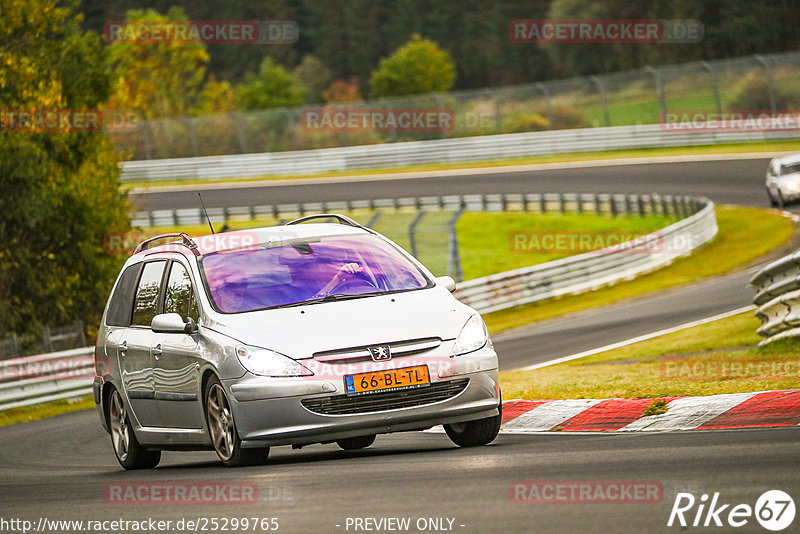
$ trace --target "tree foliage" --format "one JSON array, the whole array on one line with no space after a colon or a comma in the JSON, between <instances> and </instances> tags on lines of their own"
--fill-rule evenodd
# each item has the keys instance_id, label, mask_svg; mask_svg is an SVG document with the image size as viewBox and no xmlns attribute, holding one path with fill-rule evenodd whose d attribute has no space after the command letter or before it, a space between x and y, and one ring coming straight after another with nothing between
<instances>
[{"instance_id":1,"label":"tree foliage","mask_svg":"<svg viewBox=\"0 0 800 534\"><path fill-rule=\"evenodd\" d=\"M205 65L210 59L203 43L174 41L132 42L122 39L112 42L109 48L109 61L114 84L114 90L109 104L113 108L138 111L143 118L167 117L188 115L193 107L204 105L199 102L205 75ZM182 8L172 7L165 16L152 9L129 11L125 19L126 23L139 23L189 20Z\"/></svg>"},{"instance_id":2,"label":"tree foliage","mask_svg":"<svg viewBox=\"0 0 800 534\"><path fill-rule=\"evenodd\" d=\"M258 110L270 108L298 106L302 104L305 89L298 85L295 80L284 68L277 64L270 56L266 56L262 62L258 74L248 74L243 83L237 89L237 94L241 109L250 110Z\"/></svg>"},{"instance_id":3,"label":"tree foliage","mask_svg":"<svg viewBox=\"0 0 800 534\"><path fill-rule=\"evenodd\" d=\"M111 232L124 232L129 228L128 205L119 188L119 170L113 149L102 133L66 128L62 131L34 132L8 127L0 130L0 244L0 334L34 332L42 324L65 324L79 318L96 325L120 261L104 252L104 237ZM98 35L81 30L80 19L56 0L4 0L0 27L0 110L38 110L95 109L109 97L109 79L104 67L103 49Z\"/></svg>"},{"instance_id":4,"label":"tree foliage","mask_svg":"<svg viewBox=\"0 0 800 534\"><path fill-rule=\"evenodd\" d=\"M413 95L427 93L448 91L453 86L455 79L455 69L449 54L439 48L437 44L430 40L422 37L418 34L414 34L409 42L387 58L381 60L379 66L372 74L370 80L370 97L376 98Z\"/></svg>"}]
</instances>

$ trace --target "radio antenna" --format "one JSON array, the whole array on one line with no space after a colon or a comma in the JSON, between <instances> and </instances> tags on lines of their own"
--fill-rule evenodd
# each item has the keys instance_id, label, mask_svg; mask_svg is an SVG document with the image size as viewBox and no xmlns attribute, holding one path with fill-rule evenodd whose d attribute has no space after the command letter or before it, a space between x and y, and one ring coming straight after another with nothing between
<instances>
[{"instance_id":1,"label":"radio antenna","mask_svg":"<svg viewBox=\"0 0 800 534\"><path fill-rule=\"evenodd\" d=\"M202 208L210 228L212 234L215 234L211 221L206 209L201 195L199 191L198 193L198 197L200 198Z\"/></svg>"}]
</instances>

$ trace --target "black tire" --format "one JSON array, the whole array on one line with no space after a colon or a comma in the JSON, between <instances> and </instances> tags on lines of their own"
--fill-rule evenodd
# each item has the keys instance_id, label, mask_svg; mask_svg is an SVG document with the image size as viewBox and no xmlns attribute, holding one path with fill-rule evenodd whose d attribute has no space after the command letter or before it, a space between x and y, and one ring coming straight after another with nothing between
<instances>
[{"instance_id":1,"label":"black tire","mask_svg":"<svg viewBox=\"0 0 800 534\"><path fill-rule=\"evenodd\" d=\"M243 448L241 440L238 434L227 397L217 377L213 376L209 380L204 391L204 402L208 431L215 451L224 464L229 467L237 467L262 464L266 461L269 453L269 447L261 448Z\"/></svg>"},{"instance_id":2,"label":"black tire","mask_svg":"<svg viewBox=\"0 0 800 534\"><path fill-rule=\"evenodd\" d=\"M373 444L377 436L373 434L374 435L361 436L350 438L341 439L336 441L337 445L344 450L357 450L366 448Z\"/></svg>"},{"instance_id":3,"label":"black tire","mask_svg":"<svg viewBox=\"0 0 800 534\"><path fill-rule=\"evenodd\" d=\"M113 389L109 397L107 414L109 427L111 435L112 447L121 466L126 470L145 469L153 468L159 463L161 456L161 450L148 450L139 443L132 429L125 405L119 390Z\"/></svg>"},{"instance_id":4,"label":"black tire","mask_svg":"<svg viewBox=\"0 0 800 534\"><path fill-rule=\"evenodd\" d=\"M498 407L499 412L497 416L471 421L443 425L448 436L452 442L461 447L466 447L481 446L489 444L497 437L501 425L502 415L502 402Z\"/></svg>"},{"instance_id":5,"label":"black tire","mask_svg":"<svg viewBox=\"0 0 800 534\"><path fill-rule=\"evenodd\" d=\"M786 205L786 203L780 190L778 190L778 196L776 204L778 208L783 209Z\"/></svg>"},{"instance_id":6,"label":"black tire","mask_svg":"<svg viewBox=\"0 0 800 534\"><path fill-rule=\"evenodd\" d=\"M777 207L778 203L776 199L773 196L769 188L767 186L766 191L771 207Z\"/></svg>"}]
</instances>

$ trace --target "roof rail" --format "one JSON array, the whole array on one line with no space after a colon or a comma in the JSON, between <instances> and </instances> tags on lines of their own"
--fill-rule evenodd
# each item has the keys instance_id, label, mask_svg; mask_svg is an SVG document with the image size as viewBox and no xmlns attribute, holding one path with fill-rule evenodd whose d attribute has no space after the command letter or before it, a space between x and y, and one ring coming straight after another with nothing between
<instances>
[{"instance_id":1,"label":"roof rail","mask_svg":"<svg viewBox=\"0 0 800 534\"><path fill-rule=\"evenodd\" d=\"M177 237L181 238L180 244L188 248L197 256L199 256L198 245L189 235L183 232L178 232L176 233L172 233L162 234L145 240L138 244L134 251L134 254L148 249L152 242L167 238Z\"/></svg>"},{"instance_id":2,"label":"roof rail","mask_svg":"<svg viewBox=\"0 0 800 534\"><path fill-rule=\"evenodd\" d=\"M305 216L285 223L284 226L297 224L315 219L323 219L334 218L341 224L365 230L371 233L375 233L368 228L367 228L350 218L340 214L328 213L326 214L318 214Z\"/></svg>"}]
</instances>

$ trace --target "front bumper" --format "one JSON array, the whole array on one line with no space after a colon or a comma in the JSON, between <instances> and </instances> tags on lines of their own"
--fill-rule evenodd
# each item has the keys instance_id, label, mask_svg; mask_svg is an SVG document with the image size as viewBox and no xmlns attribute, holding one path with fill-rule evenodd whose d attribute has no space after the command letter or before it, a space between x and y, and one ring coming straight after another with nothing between
<instances>
[{"instance_id":1,"label":"front bumper","mask_svg":"<svg viewBox=\"0 0 800 534\"><path fill-rule=\"evenodd\" d=\"M262 447L295 444L299 445L331 441L364 435L423 429L437 425L480 419L497 415L500 401L496 352L489 345L472 353L452 358L453 366L444 371L442 366L436 367L436 359L430 366L431 386L447 390L447 383L466 382L466 386L447 398L412 406L342 414L323 414L306 407L303 402L337 399L347 401L343 380L340 376L296 378L270 378L247 375L243 378L222 382L227 391L236 425L244 447ZM410 391L421 392L431 387ZM405 367L399 359L397 367ZM390 392L382 395L391 397Z\"/></svg>"}]
</instances>

